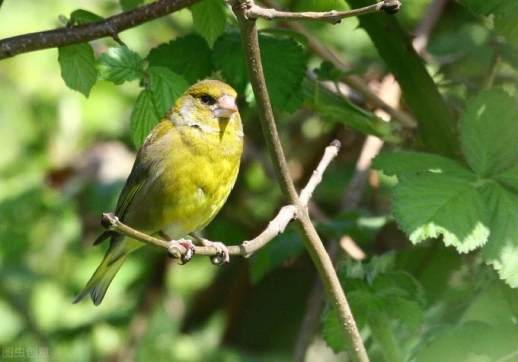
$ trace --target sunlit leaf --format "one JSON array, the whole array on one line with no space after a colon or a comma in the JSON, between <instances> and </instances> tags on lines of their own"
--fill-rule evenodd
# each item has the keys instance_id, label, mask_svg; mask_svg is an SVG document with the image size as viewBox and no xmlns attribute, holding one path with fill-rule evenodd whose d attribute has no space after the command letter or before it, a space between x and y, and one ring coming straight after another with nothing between
<instances>
[{"instance_id":1,"label":"sunlit leaf","mask_svg":"<svg viewBox=\"0 0 518 362\"><path fill-rule=\"evenodd\" d=\"M418 243L429 238L435 238L442 236L445 244L454 246L460 252L467 252L475 249L485 244L489 235L489 221L487 211L482 198L473 185L467 181L443 174L426 173L422 175L403 176L394 191L394 214L401 227L409 236L412 243Z\"/></svg>"},{"instance_id":2,"label":"sunlit leaf","mask_svg":"<svg viewBox=\"0 0 518 362\"><path fill-rule=\"evenodd\" d=\"M157 67L153 66L148 69L150 88L157 111L161 117L166 114L179 96L188 88L188 84L184 78L164 67Z\"/></svg>"},{"instance_id":3,"label":"sunlit leaf","mask_svg":"<svg viewBox=\"0 0 518 362\"><path fill-rule=\"evenodd\" d=\"M201 0L190 7L192 13L194 29L206 40L208 44L212 47L217 38L224 33L226 21L226 6L224 0Z\"/></svg>"},{"instance_id":4,"label":"sunlit leaf","mask_svg":"<svg viewBox=\"0 0 518 362\"><path fill-rule=\"evenodd\" d=\"M208 76L213 71L213 67L211 59L211 51L206 41L198 35L192 34L173 40L168 43L159 45L151 50L147 58L151 66L160 66L168 68L175 73L181 75L191 84Z\"/></svg>"},{"instance_id":5,"label":"sunlit leaf","mask_svg":"<svg viewBox=\"0 0 518 362\"><path fill-rule=\"evenodd\" d=\"M141 78L143 74L143 60L137 53L131 50L127 46L111 47L99 57L98 64L99 74L101 78L112 82L115 84L121 84L126 81L130 81Z\"/></svg>"},{"instance_id":6,"label":"sunlit leaf","mask_svg":"<svg viewBox=\"0 0 518 362\"><path fill-rule=\"evenodd\" d=\"M150 90L145 89L140 94L137 99L132 112L130 124L133 142L137 147L141 145L145 138L156 124L160 117L158 115L153 102L153 96Z\"/></svg>"},{"instance_id":7,"label":"sunlit leaf","mask_svg":"<svg viewBox=\"0 0 518 362\"><path fill-rule=\"evenodd\" d=\"M90 91L97 79L97 71L93 48L87 43L81 43L58 48L58 60L61 70L61 75L67 86L72 89L80 92L88 97Z\"/></svg>"}]
</instances>

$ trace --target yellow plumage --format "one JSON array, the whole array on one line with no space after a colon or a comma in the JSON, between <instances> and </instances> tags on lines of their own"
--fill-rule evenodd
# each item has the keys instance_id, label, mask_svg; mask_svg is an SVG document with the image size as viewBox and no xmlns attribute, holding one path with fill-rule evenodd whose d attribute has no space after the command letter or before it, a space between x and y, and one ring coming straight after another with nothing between
<instances>
[{"instance_id":1,"label":"yellow plumage","mask_svg":"<svg viewBox=\"0 0 518 362\"><path fill-rule=\"evenodd\" d=\"M162 121L153 129L138 152L132 171L119 198L115 214L126 224L138 230L152 234L162 232L174 239L181 238L206 226L215 216L225 202L236 180L243 148L243 134L241 120L235 104L236 92L227 84L214 80L206 80L197 83L189 88L177 101L175 105ZM99 242L111 236L110 247L103 261L86 286L77 297L76 302L89 294L96 305L100 303L112 279L129 253L144 244L107 232L100 236Z\"/></svg>"}]
</instances>

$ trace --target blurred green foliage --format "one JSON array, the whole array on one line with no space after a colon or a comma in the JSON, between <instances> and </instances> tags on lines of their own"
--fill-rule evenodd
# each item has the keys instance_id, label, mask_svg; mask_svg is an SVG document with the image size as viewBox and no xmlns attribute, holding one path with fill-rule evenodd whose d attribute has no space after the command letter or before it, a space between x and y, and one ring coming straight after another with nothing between
<instances>
[{"instance_id":1,"label":"blurred green foliage","mask_svg":"<svg viewBox=\"0 0 518 362\"><path fill-rule=\"evenodd\" d=\"M209 238L236 244L259 233L286 200L278 189L263 141L253 94L250 89L234 20L220 0L204 0L192 8L120 33L124 46L111 39L20 55L0 62L0 360L41 361L289 361L316 275L297 229L292 226L249 260L233 259L231 264L219 269L200 256L183 267L171 262L162 251L149 247L129 257L101 306L70 303L98 264L106 246L90 247L100 230L99 214L112 210L133 161L135 146L188 84L207 76L221 77L238 89L247 145L239 180L224 210L204 232ZM304 185L329 141L340 137L345 149L328 170L313 199L327 217L318 222L318 230L329 243L349 234L367 254L367 261L354 262L345 256L337 268L373 361L474 361L513 360L517 333L518 292L508 287L483 260L494 258L492 245L508 245L489 240L483 252L462 256L432 240L415 246L396 228L390 212L388 187L398 182L381 175L378 183L371 180L359 208L350 213L342 210L341 202L366 134L373 134L395 144L403 140L398 128L379 120L354 93L355 105L315 84L305 73L317 69L320 79L338 83L343 74L308 52L306 38L260 20L262 49L266 76L292 172L298 185ZM508 10L515 0L501 0L498 7L482 7L479 0L450 1L431 36L425 64L448 108L459 119L470 96L480 93L498 60L492 83L514 97L517 91L515 13ZM43 1L7 1L0 7L0 38L63 26L57 16L64 15L70 25L87 22L144 4L144 0ZM363 75L366 80L380 79L386 71L403 71L379 56L357 19L349 19L336 25L305 23L312 34L352 65L349 74ZM333 311L327 306L322 316L322 329L310 347L308 361L345 361L340 351L346 349ZM438 156L408 153L383 169L389 174L421 173L439 167L454 173L462 166ZM396 18L403 32L411 33L426 14L428 0L405 1ZM345 1L286 0L278 5L291 10L347 9ZM514 229L502 224L512 216L493 219L507 242L516 238ZM488 140L493 146L510 145L514 133L503 130L502 138ZM430 181L425 189L439 188L433 201L453 189ZM441 217L453 221L466 210L449 209ZM406 217L421 216L408 206ZM405 98L402 108L412 110L412 102ZM396 61L400 53L384 49ZM515 117L511 114L506 125L512 128ZM407 69L409 79L419 75ZM207 16L207 9L220 16ZM499 208L502 215L511 209ZM426 102L426 96L413 101Z\"/></svg>"}]
</instances>

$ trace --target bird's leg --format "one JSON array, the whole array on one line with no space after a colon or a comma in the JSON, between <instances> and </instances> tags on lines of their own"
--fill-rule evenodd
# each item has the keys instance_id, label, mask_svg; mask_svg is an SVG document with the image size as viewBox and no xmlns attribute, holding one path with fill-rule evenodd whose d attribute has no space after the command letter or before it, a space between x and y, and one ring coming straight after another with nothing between
<instances>
[{"instance_id":1,"label":"bird's leg","mask_svg":"<svg viewBox=\"0 0 518 362\"><path fill-rule=\"evenodd\" d=\"M195 248L193 243L191 240L183 238L182 239L174 240L170 237L163 231L159 231L159 235L165 240L169 242L168 250L170 255L177 255L179 246L184 248L187 251L181 255L180 260L182 265L185 264L191 260L195 253Z\"/></svg>"},{"instance_id":2,"label":"bird's leg","mask_svg":"<svg viewBox=\"0 0 518 362\"><path fill-rule=\"evenodd\" d=\"M204 238L197 234L192 234L191 236L202 245L206 247L211 247L216 248L217 254L211 257L212 263L216 265L221 265L229 262L230 258L229 252L227 246L221 242L215 242Z\"/></svg>"}]
</instances>

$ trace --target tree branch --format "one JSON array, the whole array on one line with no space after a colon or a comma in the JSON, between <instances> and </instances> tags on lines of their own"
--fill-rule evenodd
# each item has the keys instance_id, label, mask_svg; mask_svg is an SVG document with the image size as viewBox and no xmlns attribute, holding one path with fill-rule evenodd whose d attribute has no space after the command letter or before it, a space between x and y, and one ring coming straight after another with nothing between
<instances>
[{"instance_id":1,"label":"tree branch","mask_svg":"<svg viewBox=\"0 0 518 362\"><path fill-rule=\"evenodd\" d=\"M331 260L324 247L322 242L309 217L306 205L303 204L297 193L290 174L282 145L279 137L273 112L265 80L261 59L257 28L255 20L247 18L246 10L254 1L234 0L232 4L233 10L237 17L240 26L242 42L246 57L247 68L257 103L261 123L271 157L282 187L296 211L296 216L306 238L305 245L318 271L328 296L338 315L341 328L350 341L352 346L351 356L354 360L365 362L369 360L347 300Z\"/></svg>"},{"instance_id":2,"label":"tree branch","mask_svg":"<svg viewBox=\"0 0 518 362\"><path fill-rule=\"evenodd\" d=\"M191 5L199 0L159 0L149 4L144 5L129 11L118 14L100 21L77 26L67 27L51 30L21 35L0 40L0 60L19 54L38 50L64 46L72 44L85 42L105 37L116 37L118 33L141 24L164 16Z\"/></svg>"},{"instance_id":3,"label":"tree branch","mask_svg":"<svg viewBox=\"0 0 518 362\"><path fill-rule=\"evenodd\" d=\"M374 4L360 8L354 9L347 11L340 11L334 10L323 12L290 12L278 10L271 8L264 8L253 3L249 4L249 6L245 11L245 16L249 19L253 19L262 18L270 20L278 19L279 20L299 20L322 21L326 21L334 24L339 23L343 18L358 16L380 11L384 11L392 13L398 11L401 5L398 0L386 1L380 1Z\"/></svg>"},{"instance_id":4,"label":"tree branch","mask_svg":"<svg viewBox=\"0 0 518 362\"><path fill-rule=\"evenodd\" d=\"M292 205L288 205L281 208L277 215L273 218L265 229L257 236L253 239L244 241L241 245L236 245L228 246L229 255L248 257L263 247L275 237L283 232L291 220L295 218L296 214L296 208ZM170 250L172 257L180 259L185 254L187 250L180 245L175 245L173 250L169 242L149 235L134 229L123 223L113 213L104 213L102 219L102 224L108 229L140 241ZM336 156L340 148L340 142L335 140L325 149L323 157L305 187L301 192L300 199L301 204L306 207L315 189L321 181L323 174L331 162ZM196 255L217 256L218 251L215 247L195 246L194 251Z\"/></svg>"},{"instance_id":5,"label":"tree branch","mask_svg":"<svg viewBox=\"0 0 518 362\"><path fill-rule=\"evenodd\" d=\"M416 128L417 122L408 114L392 107L385 102L369 88L360 77L354 75L344 76L343 82L361 94L369 102L374 106L382 109L389 114L404 127L411 128ZM323 46L321 41L314 36L304 25L294 22L283 21L283 25L305 36L308 41L307 46L312 52L321 58L330 62L339 70L345 73L349 73L350 67L337 54L327 47ZM271 7L275 6L274 0L260 0L265 4Z\"/></svg>"}]
</instances>

